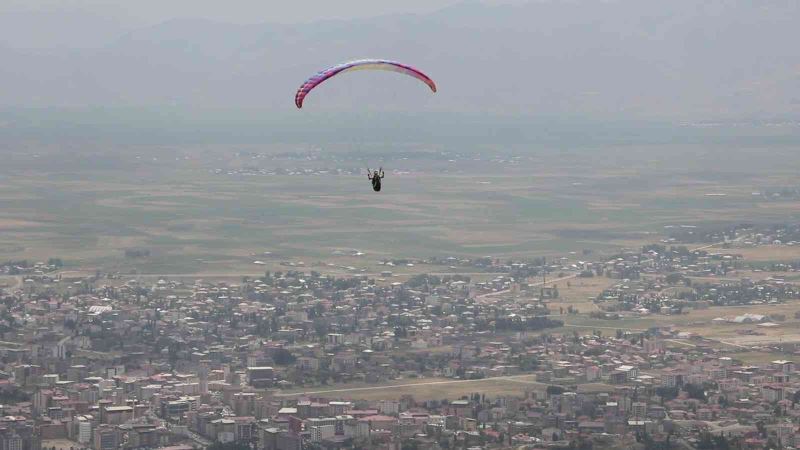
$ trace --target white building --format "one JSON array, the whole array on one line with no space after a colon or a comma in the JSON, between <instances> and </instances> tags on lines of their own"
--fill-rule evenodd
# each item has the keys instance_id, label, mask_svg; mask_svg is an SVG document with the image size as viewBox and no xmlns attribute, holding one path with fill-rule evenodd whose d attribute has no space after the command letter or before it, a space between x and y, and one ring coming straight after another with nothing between
<instances>
[{"instance_id":1,"label":"white building","mask_svg":"<svg viewBox=\"0 0 800 450\"><path fill-rule=\"evenodd\" d=\"M84 418L78 421L78 442L82 444L87 444L91 442L92 438L92 424L88 419Z\"/></svg>"}]
</instances>

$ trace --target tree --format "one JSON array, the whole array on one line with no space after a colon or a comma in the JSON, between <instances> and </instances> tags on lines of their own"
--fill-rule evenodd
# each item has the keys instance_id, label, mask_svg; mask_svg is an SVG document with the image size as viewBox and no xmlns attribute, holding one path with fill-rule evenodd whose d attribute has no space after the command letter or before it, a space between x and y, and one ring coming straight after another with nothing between
<instances>
[{"instance_id":1,"label":"tree","mask_svg":"<svg viewBox=\"0 0 800 450\"><path fill-rule=\"evenodd\" d=\"M401 450L418 450L419 448L419 442L413 439L409 440L404 441L401 447Z\"/></svg>"},{"instance_id":2,"label":"tree","mask_svg":"<svg viewBox=\"0 0 800 450\"><path fill-rule=\"evenodd\" d=\"M671 273L664 278L667 283L672 285L677 283L683 279L683 275L679 273Z\"/></svg>"},{"instance_id":3,"label":"tree","mask_svg":"<svg viewBox=\"0 0 800 450\"><path fill-rule=\"evenodd\" d=\"M655 391L658 396L662 398L663 401L668 401L673 399L677 397L679 392L677 387L658 387Z\"/></svg>"},{"instance_id":4,"label":"tree","mask_svg":"<svg viewBox=\"0 0 800 450\"><path fill-rule=\"evenodd\" d=\"M291 365L296 361L296 357L292 353L287 350L282 348L279 348L274 351L273 355L273 359L276 365L281 366Z\"/></svg>"},{"instance_id":5,"label":"tree","mask_svg":"<svg viewBox=\"0 0 800 450\"><path fill-rule=\"evenodd\" d=\"M546 389L546 392L548 396L556 395L560 395L564 393L564 388L560 386L553 385L549 385Z\"/></svg>"},{"instance_id":6,"label":"tree","mask_svg":"<svg viewBox=\"0 0 800 450\"><path fill-rule=\"evenodd\" d=\"M63 267L63 261L59 258L49 258L47 264L54 267L59 268Z\"/></svg>"},{"instance_id":7,"label":"tree","mask_svg":"<svg viewBox=\"0 0 800 450\"><path fill-rule=\"evenodd\" d=\"M705 402L707 401L705 390L703 386L700 386L688 383L683 386L683 390L686 391L690 398L698 400Z\"/></svg>"},{"instance_id":8,"label":"tree","mask_svg":"<svg viewBox=\"0 0 800 450\"><path fill-rule=\"evenodd\" d=\"M324 338L328 334L329 328L328 322L326 320L319 318L313 320L313 325L315 333L320 340Z\"/></svg>"},{"instance_id":9,"label":"tree","mask_svg":"<svg viewBox=\"0 0 800 450\"><path fill-rule=\"evenodd\" d=\"M767 435L767 431L766 426L763 421L757 421L756 424L757 429L761 437L766 437Z\"/></svg>"}]
</instances>

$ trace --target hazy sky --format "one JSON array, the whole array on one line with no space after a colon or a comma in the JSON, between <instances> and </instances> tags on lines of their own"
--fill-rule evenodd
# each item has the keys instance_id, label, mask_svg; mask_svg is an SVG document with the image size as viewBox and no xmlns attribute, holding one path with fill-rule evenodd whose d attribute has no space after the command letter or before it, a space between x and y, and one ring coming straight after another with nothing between
<instances>
[{"instance_id":1,"label":"hazy sky","mask_svg":"<svg viewBox=\"0 0 800 450\"><path fill-rule=\"evenodd\" d=\"M322 87L315 97L319 109L364 111L364 105L387 111L447 111L647 117L677 117L688 120L728 117L797 117L800 112L800 86L797 82L798 54L792 43L800 41L797 2L732 0L705 2L694 0L645 1L639 0L111 0L0 0L0 86L11 86L0 94L0 107L175 106L186 108L260 108L283 112L293 109L293 93L303 78L324 66L355 58L382 57L404 60L427 70L441 88L433 97L410 78L362 73L344 77ZM378 27L355 23L321 26L270 27L268 23L347 19L399 13L419 13L419 18L389 17L374 21ZM218 26L196 21L167 22L173 18L207 18L223 22L264 24L260 26ZM447 7L447 14L427 14Z\"/></svg>"},{"instance_id":2,"label":"hazy sky","mask_svg":"<svg viewBox=\"0 0 800 450\"><path fill-rule=\"evenodd\" d=\"M50 12L72 12L79 11L97 15L111 15L139 22L158 22L176 17L198 17L243 23L272 22L302 22L319 19L364 17L392 13L429 12L458 2L460 0L225 0L133 0L122 2L118 0L1 0L0 5L0 13L39 11Z\"/></svg>"}]
</instances>

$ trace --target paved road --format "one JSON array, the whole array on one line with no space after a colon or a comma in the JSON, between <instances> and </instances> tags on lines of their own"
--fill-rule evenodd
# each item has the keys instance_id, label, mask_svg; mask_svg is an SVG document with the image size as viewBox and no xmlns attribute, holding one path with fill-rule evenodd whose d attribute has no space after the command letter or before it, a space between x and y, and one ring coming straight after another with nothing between
<instances>
[{"instance_id":1,"label":"paved road","mask_svg":"<svg viewBox=\"0 0 800 450\"><path fill-rule=\"evenodd\" d=\"M600 326L588 325L584 325L568 324L566 323L562 327L582 328L591 329L622 330L627 330L631 331L644 332L648 330L643 329L639 329L631 328L623 326L612 327Z\"/></svg>"},{"instance_id":2,"label":"paved road","mask_svg":"<svg viewBox=\"0 0 800 450\"><path fill-rule=\"evenodd\" d=\"M463 383L478 383L492 381L507 381L535 385L544 387L547 384L521 379L522 378L531 378L530 374L525 375L508 376L496 377L492 377L474 380L452 380L402 384L397 385L375 386L324 390L314 391L308 391L292 393L279 393L275 395L278 397L288 397L323 394L349 392L367 391L374 390L386 390L396 388L444 385Z\"/></svg>"},{"instance_id":3,"label":"paved road","mask_svg":"<svg viewBox=\"0 0 800 450\"><path fill-rule=\"evenodd\" d=\"M535 283L530 283L529 286L534 287L541 286L544 284L548 284L555 283L567 280L576 278L580 274L573 274L568 276L567 276L550 280L537 282ZM503 290L479 295L474 298L478 299L482 299L505 294L509 293L512 290L508 289Z\"/></svg>"},{"instance_id":4,"label":"paved road","mask_svg":"<svg viewBox=\"0 0 800 450\"><path fill-rule=\"evenodd\" d=\"M195 432L190 430L188 430L188 436L195 442L199 444L205 448L206 447L210 446L214 443Z\"/></svg>"},{"instance_id":5,"label":"paved road","mask_svg":"<svg viewBox=\"0 0 800 450\"><path fill-rule=\"evenodd\" d=\"M684 341L672 339L666 339L663 341L668 342L670 342L675 343L681 345L692 347L697 347L697 345L689 343Z\"/></svg>"},{"instance_id":6,"label":"paved road","mask_svg":"<svg viewBox=\"0 0 800 450\"><path fill-rule=\"evenodd\" d=\"M721 245L726 243L726 241L721 241L723 242L719 242L710 244L692 249L689 250L693 252L703 250L714 247L718 245ZM746 234L727 242L731 243L734 242L738 242L746 238L751 237L751 234Z\"/></svg>"}]
</instances>

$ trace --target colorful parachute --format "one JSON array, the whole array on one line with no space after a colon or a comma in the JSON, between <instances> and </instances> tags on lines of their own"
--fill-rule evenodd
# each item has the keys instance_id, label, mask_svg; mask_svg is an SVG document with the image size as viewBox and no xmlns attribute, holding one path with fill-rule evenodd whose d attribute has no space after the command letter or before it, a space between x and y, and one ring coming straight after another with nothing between
<instances>
[{"instance_id":1,"label":"colorful parachute","mask_svg":"<svg viewBox=\"0 0 800 450\"><path fill-rule=\"evenodd\" d=\"M437 91L436 86L433 80L420 71L410 66L387 60L371 59L348 62L329 68L319 72L307 80L298 90L295 97L295 101L297 108L302 108L304 98L316 87L328 79L344 72L359 70L382 70L402 73L413 77L427 84L434 93Z\"/></svg>"}]
</instances>

